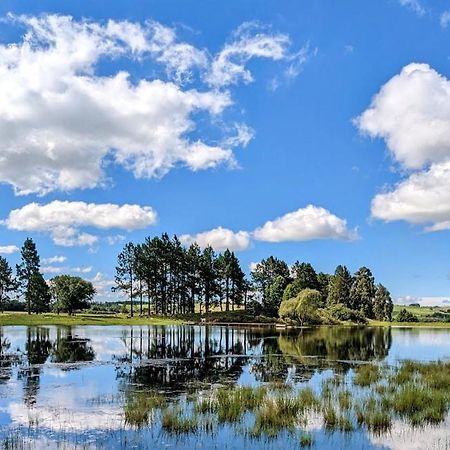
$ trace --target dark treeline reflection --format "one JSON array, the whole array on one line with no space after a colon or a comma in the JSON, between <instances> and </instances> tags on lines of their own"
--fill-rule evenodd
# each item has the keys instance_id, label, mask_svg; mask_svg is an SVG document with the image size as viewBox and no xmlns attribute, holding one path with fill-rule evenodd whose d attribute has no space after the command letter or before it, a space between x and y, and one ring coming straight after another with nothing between
<instances>
[{"instance_id":1,"label":"dark treeline reflection","mask_svg":"<svg viewBox=\"0 0 450 450\"><path fill-rule=\"evenodd\" d=\"M317 371L332 368L343 373L351 367L351 361L361 361L380 360L386 357L391 345L391 331L387 328L349 328L325 327L303 329L279 330L268 328L186 327L156 327L146 330L130 330L121 338L128 351L114 358L120 363L117 368L118 378L125 384L171 391L185 391L201 382L206 383L233 382L239 378L246 366L258 381L268 382L287 378L290 372L297 378L308 380Z\"/></svg>"}]
</instances>

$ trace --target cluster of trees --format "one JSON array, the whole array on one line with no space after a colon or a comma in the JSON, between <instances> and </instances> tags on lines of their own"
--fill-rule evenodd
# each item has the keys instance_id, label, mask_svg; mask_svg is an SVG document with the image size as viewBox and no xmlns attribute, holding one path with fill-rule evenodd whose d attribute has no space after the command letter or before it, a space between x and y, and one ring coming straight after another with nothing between
<instances>
[{"instance_id":1,"label":"cluster of trees","mask_svg":"<svg viewBox=\"0 0 450 450\"><path fill-rule=\"evenodd\" d=\"M213 307L219 307L228 311L244 304L249 286L245 279L245 275L235 254L228 250L222 253L216 253L210 246L202 250L195 242L186 249L175 236L171 239L166 233L160 237L146 238L142 244L127 243L118 257L115 280L115 289L125 292L129 299L131 307L131 315L133 315L134 305L138 302L140 314L144 314L145 305L147 314L185 314L194 312L196 304L207 313Z\"/></svg>"},{"instance_id":2,"label":"cluster of trees","mask_svg":"<svg viewBox=\"0 0 450 450\"><path fill-rule=\"evenodd\" d=\"M16 275L5 257L0 256L0 309L3 311L6 302L14 298L21 298L25 301L27 314L49 312L52 308L59 312L65 312L72 314L75 310L88 307L95 294L95 290L92 283L81 278L67 275L58 275L47 282L40 270L40 258L35 243L31 238L27 238L21 249L21 261L16 267Z\"/></svg>"},{"instance_id":3,"label":"cluster of trees","mask_svg":"<svg viewBox=\"0 0 450 450\"><path fill-rule=\"evenodd\" d=\"M314 291L314 293L309 292L307 298L312 298L311 302L305 303L318 308L328 308L338 314L350 314L350 310L358 312L365 318L381 320L392 320L393 303L389 291L381 284L376 284L370 269L361 266L353 276L346 267L339 265L336 269L334 274L316 273L311 264L296 262L291 268L283 261L271 256L257 264L251 274L254 288L258 291L264 313L275 316L279 310L281 302L297 298L297 302L304 304L306 300L297 297L306 289Z\"/></svg>"}]
</instances>

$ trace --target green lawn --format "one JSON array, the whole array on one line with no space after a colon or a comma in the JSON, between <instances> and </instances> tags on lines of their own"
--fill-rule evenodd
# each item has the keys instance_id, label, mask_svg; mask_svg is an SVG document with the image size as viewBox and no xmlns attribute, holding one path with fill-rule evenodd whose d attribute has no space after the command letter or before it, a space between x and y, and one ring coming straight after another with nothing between
<instances>
[{"instance_id":1,"label":"green lawn","mask_svg":"<svg viewBox=\"0 0 450 450\"><path fill-rule=\"evenodd\" d=\"M58 315L54 313L40 314L39 315L33 314L29 315L21 312L6 312L0 314L0 326L3 325L159 325L182 324L187 322L177 318L155 317L142 317L136 316L131 318L124 314L81 313L71 316L64 314Z\"/></svg>"}]
</instances>

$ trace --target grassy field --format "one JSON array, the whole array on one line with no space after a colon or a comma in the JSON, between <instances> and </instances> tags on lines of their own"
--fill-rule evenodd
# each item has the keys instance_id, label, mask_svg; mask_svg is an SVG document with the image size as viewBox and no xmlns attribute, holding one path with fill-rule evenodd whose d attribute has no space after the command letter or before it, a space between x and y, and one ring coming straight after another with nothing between
<instances>
[{"instance_id":1,"label":"grassy field","mask_svg":"<svg viewBox=\"0 0 450 450\"><path fill-rule=\"evenodd\" d=\"M92 325L160 325L181 324L189 322L177 318L155 317L142 317L136 316L131 318L124 314L81 313L70 316L66 314L60 314L50 313L37 315L33 314L29 315L21 312L5 312L0 315L0 325Z\"/></svg>"}]
</instances>

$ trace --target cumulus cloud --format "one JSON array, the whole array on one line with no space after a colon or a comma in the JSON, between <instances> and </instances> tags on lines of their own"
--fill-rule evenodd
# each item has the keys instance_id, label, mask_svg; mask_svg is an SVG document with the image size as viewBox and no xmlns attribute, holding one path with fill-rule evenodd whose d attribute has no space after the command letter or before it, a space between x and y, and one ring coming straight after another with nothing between
<instances>
[{"instance_id":1,"label":"cumulus cloud","mask_svg":"<svg viewBox=\"0 0 450 450\"><path fill-rule=\"evenodd\" d=\"M437 163L448 160L450 156L450 81L426 64L419 64L413 63L404 67L399 74L390 79L380 90L373 100L369 108L356 119L355 123L361 131L372 137L383 138L394 158L402 164L406 169L417 169L428 163Z\"/></svg>"},{"instance_id":2,"label":"cumulus cloud","mask_svg":"<svg viewBox=\"0 0 450 450\"><path fill-rule=\"evenodd\" d=\"M10 183L18 194L38 193L43 194L57 189L67 191L79 188L92 188L106 182L105 168L106 160L120 164L139 178L162 176L179 164L196 171L234 162L232 147L222 148L197 138L188 137L197 127L192 115L202 111L212 117L219 115L232 103L229 93L211 90L182 89L182 81L191 77L194 68L203 68L207 63L207 53L188 44L178 42L174 31L157 23L151 22L144 24L110 21L104 24L85 20L78 22L69 17L52 15L37 16L9 16L9 20L25 27L26 32L20 42L0 45L0 135L2 139L2 157L0 161L0 182ZM133 59L149 58L163 65L170 77L165 81L161 79L131 81L129 74L121 69L109 76L99 76L96 70L100 59L119 57ZM268 44L259 44L261 56L265 54L264 48L269 47L276 53L276 49Z\"/></svg>"},{"instance_id":3,"label":"cumulus cloud","mask_svg":"<svg viewBox=\"0 0 450 450\"><path fill-rule=\"evenodd\" d=\"M395 161L399 162L401 166L409 171L404 179L391 188L375 196L372 202L372 217L387 221L402 220L415 224L424 224L427 231L436 231L450 228L450 81L426 64L409 64L403 68L401 72L386 83L374 98L370 107L355 120L356 125L364 132L373 137L380 137L384 139Z\"/></svg>"},{"instance_id":4,"label":"cumulus cloud","mask_svg":"<svg viewBox=\"0 0 450 450\"><path fill-rule=\"evenodd\" d=\"M302 241L318 239L352 240L357 238L357 234L356 230L348 230L346 220L340 218L331 213L326 209L312 205L308 205L293 212L284 215L272 221L266 222L263 226L256 229L253 234L254 238L261 241L275 242L290 241Z\"/></svg>"},{"instance_id":5,"label":"cumulus cloud","mask_svg":"<svg viewBox=\"0 0 450 450\"><path fill-rule=\"evenodd\" d=\"M19 251L19 249L17 246L13 245L8 245L4 246L0 246L0 254L11 254Z\"/></svg>"},{"instance_id":6,"label":"cumulus cloud","mask_svg":"<svg viewBox=\"0 0 450 450\"><path fill-rule=\"evenodd\" d=\"M204 232L199 233L195 235L191 235L185 234L180 236L180 241L185 245L189 245L195 242L202 248L209 246L213 247L215 250L222 251L228 249L234 251L244 250L248 248L250 244L250 234L244 231L234 232L228 229L219 226L217 228Z\"/></svg>"},{"instance_id":7,"label":"cumulus cloud","mask_svg":"<svg viewBox=\"0 0 450 450\"><path fill-rule=\"evenodd\" d=\"M111 204L99 204L80 202L55 201L45 204L31 203L10 212L9 216L2 222L11 230L41 232L49 233L55 244L64 246L85 245L92 245L98 240L97 236L79 230L85 227L101 229L121 229L130 231L137 229L141 229L154 224L157 219L156 213L151 207L128 204L121 205Z\"/></svg>"}]
</instances>

